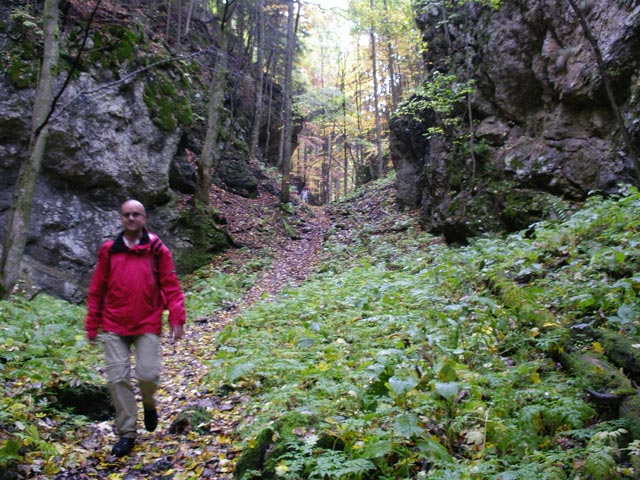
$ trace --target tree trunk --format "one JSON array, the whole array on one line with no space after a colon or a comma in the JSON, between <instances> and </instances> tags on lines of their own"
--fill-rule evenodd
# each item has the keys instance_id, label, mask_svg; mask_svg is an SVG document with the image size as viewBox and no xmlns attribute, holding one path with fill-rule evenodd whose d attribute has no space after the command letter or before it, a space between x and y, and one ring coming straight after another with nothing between
<instances>
[{"instance_id":1,"label":"tree trunk","mask_svg":"<svg viewBox=\"0 0 640 480\"><path fill-rule=\"evenodd\" d=\"M193 14L195 6L197 2L197 0L190 0L189 5L186 21L184 35L186 36L189 34L191 21L193 17Z\"/></svg>"},{"instance_id":2,"label":"tree trunk","mask_svg":"<svg viewBox=\"0 0 640 480\"><path fill-rule=\"evenodd\" d=\"M281 203L288 203L290 200L290 193L289 189L290 181L290 166L291 162L293 121L292 110L292 82L293 64L295 51L294 44L295 40L294 17L294 4L293 0L287 0L288 8L287 35L287 43L284 94L284 115L283 138L282 167Z\"/></svg>"},{"instance_id":3,"label":"tree trunk","mask_svg":"<svg viewBox=\"0 0 640 480\"><path fill-rule=\"evenodd\" d=\"M224 40L220 46L216 58L216 64L209 87L208 113L207 116L207 128L203 147L198 164L196 188L194 197L197 205L209 206L209 195L211 180L211 170L214 163L214 159L217 154L216 150L221 119L221 113L224 102L226 71L224 64Z\"/></svg>"},{"instance_id":4,"label":"tree trunk","mask_svg":"<svg viewBox=\"0 0 640 480\"><path fill-rule=\"evenodd\" d=\"M166 21L165 40L168 45L170 42L170 32L171 14L172 0L167 0L167 10Z\"/></svg>"},{"instance_id":5,"label":"tree trunk","mask_svg":"<svg viewBox=\"0 0 640 480\"><path fill-rule=\"evenodd\" d=\"M265 153L265 157L269 160L268 156L266 154L269 150L269 146L271 141L271 120L272 116L273 96L273 81L269 81L269 92L267 108L266 117L267 123L266 128L266 132L263 151Z\"/></svg>"},{"instance_id":6,"label":"tree trunk","mask_svg":"<svg viewBox=\"0 0 640 480\"><path fill-rule=\"evenodd\" d=\"M391 93L391 108L386 109L389 113L395 110L399 103L398 83L396 81L396 73L395 58L391 36L387 21L385 24L385 35L387 42L387 57L389 73L389 82ZM383 3L385 15L385 18L389 18L387 0L384 0Z\"/></svg>"},{"instance_id":7,"label":"tree trunk","mask_svg":"<svg viewBox=\"0 0 640 480\"><path fill-rule=\"evenodd\" d=\"M347 113L346 80L346 70L347 66L346 61L346 56L343 56L341 60L340 77L340 90L342 94L341 111L342 109L342 124L343 146L343 194L346 196L348 188L348 144L347 140L348 136L347 127Z\"/></svg>"},{"instance_id":8,"label":"tree trunk","mask_svg":"<svg viewBox=\"0 0 640 480\"><path fill-rule=\"evenodd\" d=\"M354 107L356 114L357 134L358 140L356 144L356 158L354 161L354 170L356 173L356 187L364 184L366 179L362 169L365 164L366 160L363 150L363 145L366 138L366 134L364 130L362 114L363 110L363 82L362 73L357 74L355 84L355 90L353 95ZM360 46L356 44L356 61L358 64L362 63ZM373 165L370 163L370 172L369 177L373 179Z\"/></svg>"},{"instance_id":9,"label":"tree trunk","mask_svg":"<svg viewBox=\"0 0 640 480\"><path fill-rule=\"evenodd\" d=\"M262 117L262 111L264 83L264 70L263 66L264 60L265 31L264 26L264 0L257 0L257 34L258 38L257 49L256 72L255 97L255 102L254 117L250 141L250 158L255 158L258 151L259 143L259 136Z\"/></svg>"},{"instance_id":10,"label":"tree trunk","mask_svg":"<svg viewBox=\"0 0 640 480\"><path fill-rule=\"evenodd\" d=\"M0 264L0 298L7 298L17 282L21 260L26 246L35 186L40 170L45 150L48 133L46 122L54 101L53 89L55 81L54 71L58 58L58 38L57 34L59 11L58 0L45 0L43 15L44 52L40 79L35 99L32 121L32 132L29 145L29 157L21 167L13 192L12 204L7 215L4 230L2 257Z\"/></svg>"},{"instance_id":11,"label":"tree trunk","mask_svg":"<svg viewBox=\"0 0 640 480\"><path fill-rule=\"evenodd\" d=\"M308 157L308 149L305 145L303 148L303 166L302 177L305 185L308 181L308 176L307 174L309 158Z\"/></svg>"},{"instance_id":12,"label":"tree trunk","mask_svg":"<svg viewBox=\"0 0 640 480\"><path fill-rule=\"evenodd\" d=\"M332 131L328 133L327 142L327 160L328 170L327 195L325 200L325 204L329 204L332 200L333 174L333 133Z\"/></svg>"},{"instance_id":13,"label":"tree trunk","mask_svg":"<svg viewBox=\"0 0 640 480\"><path fill-rule=\"evenodd\" d=\"M177 16L177 34L176 43L181 46L182 40L182 23L183 9L182 0L178 0L177 11L178 9Z\"/></svg>"},{"instance_id":14,"label":"tree trunk","mask_svg":"<svg viewBox=\"0 0 640 480\"><path fill-rule=\"evenodd\" d=\"M219 44L216 55L214 70L209 87L208 111L207 116L207 128L203 147L198 164L196 188L194 198L197 205L208 206L210 202L209 196L211 180L211 170L217 155L217 145L226 88L226 76L227 70L225 58L228 44L227 25L233 13L233 8L224 8L219 25Z\"/></svg>"},{"instance_id":15,"label":"tree trunk","mask_svg":"<svg viewBox=\"0 0 640 480\"><path fill-rule=\"evenodd\" d=\"M376 161L375 168L371 170L375 173L375 178L381 178L384 174L384 170L381 140L381 126L378 89L377 67L376 50L376 41L374 28L372 24L370 31L371 53L373 88L374 106L375 118L375 133L376 155ZM374 7L373 0L370 0L370 6L372 10Z\"/></svg>"}]
</instances>

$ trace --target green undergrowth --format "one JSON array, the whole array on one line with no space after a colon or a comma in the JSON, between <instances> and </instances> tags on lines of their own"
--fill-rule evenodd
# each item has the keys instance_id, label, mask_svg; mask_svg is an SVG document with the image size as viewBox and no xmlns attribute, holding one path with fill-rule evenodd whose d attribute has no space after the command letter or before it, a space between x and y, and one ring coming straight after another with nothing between
<instances>
[{"instance_id":1,"label":"green undergrowth","mask_svg":"<svg viewBox=\"0 0 640 480\"><path fill-rule=\"evenodd\" d=\"M206 381L210 389L242 391L248 399L246 421L241 428L243 453L237 468L237 478L452 479L593 479L638 478L638 439L628 433L633 430L627 419L602 417L587 397L588 381L567 371L555 358L569 345L596 355L603 349L597 342L571 342L574 327L621 332L639 346L640 278L640 195L633 189L619 198L591 198L584 208L562 223L540 223L517 235L480 238L467 247L454 249L408 224L380 235L366 220L360 230L343 236L338 230L327 241L324 262L319 272L301 287L285 291L276 302L256 304L222 332Z\"/></svg>"},{"instance_id":2,"label":"green undergrowth","mask_svg":"<svg viewBox=\"0 0 640 480\"><path fill-rule=\"evenodd\" d=\"M85 309L40 293L30 300L19 295L0 303L0 373L2 380L2 392L0 402L0 467L21 460L34 452L40 457L58 454L59 440L83 422L82 418L67 412L63 413L56 409L55 398L49 395L50 391L66 387L79 388L88 384L100 384L101 380L96 367L98 361L97 352L90 348L84 337L82 326Z\"/></svg>"},{"instance_id":3,"label":"green undergrowth","mask_svg":"<svg viewBox=\"0 0 640 480\"><path fill-rule=\"evenodd\" d=\"M260 257L240 265L223 265L218 268L207 266L201 268L183 280L183 286L185 294L185 307L190 318L196 320L213 315L217 312L234 307L239 298L254 284L261 273L270 265L272 258L268 251L264 251ZM233 273L229 273L228 269L233 269Z\"/></svg>"}]
</instances>

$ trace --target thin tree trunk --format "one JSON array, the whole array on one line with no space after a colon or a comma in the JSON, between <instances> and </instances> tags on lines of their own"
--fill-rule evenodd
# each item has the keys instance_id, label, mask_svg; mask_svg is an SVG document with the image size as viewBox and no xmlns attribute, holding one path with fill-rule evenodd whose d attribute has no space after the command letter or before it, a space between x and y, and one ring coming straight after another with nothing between
<instances>
[{"instance_id":1,"label":"thin tree trunk","mask_svg":"<svg viewBox=\"0 0 640 480\"><path fill-rule=\"evenodd\" d=\"M51 110L54 99L53 89L55 81L54 71L58 60L58 39L57 34L59 11L59 0L45 0L43 14L44 52L40 79L35 99L32 121L32 132L29 145L29 157L21 167L13 192L12 204L7 215L4 228L2 257L0 263L0 298L7 298L17 282L20 266L26 245L36 182L40 171L44 155L48 133L46 122Z\"/></svg>"},{"instance_id":2,"label":"thin tree trunk","mask_svg":"<svg viewBox=\"0 0 640 480\"><path fill-rule=\"evenodd\" d=\"M269 81L269 93L267 110L266 114L267 120L265 140L264 144L264 148L265 156L269 150L269 148L271 137L271 119L272 115L273 95L273 81Z\"/></svg>"},{"instance_id":3,"label":"thin tree trunk","mask_svg":"<svg viewBox=\"0 0 640 480\"><path fill-rule=\"evenodd\" d=\"M362 74L361 72L357 74L354 96L355 110L356 114L358 137L358 141L356 145L356 155L358 163L353 165L358 180L356 183L357 187L361 185L360 181L362 178L364 184L362 168L366 160L363 153L363 143L366 139L366 135L364 131L362 114L363 110L363 83ZM362 63L360 46L356 44L356 62L358 65ZM370 173L370 178L374 178L372 161L370 163L369 167Z\"/></svg>"},{"instance_id":4,"label":"thin tree trunk","mask_svg":"<svg viewBox=\"0 0 640 480\"><path fill-rule=\"evenodd\" d=\"M374 102L375 122L376 161L374 178L381 178L384 174L384 170L381 140L381 125L379 103L377 68L375 31L372 24L370 31L371 53ZM372 10L374 7L374 0L370 0L370 6Z\"/></svg>"},{"instance_id":5,"label":"thin tree trunk","mask_svg":"<svg viewBox=\"0 0 640 480\"><path fill-rule=\"evenodd\" d=\"M181 46L182 40L182 23L183 9L182 0L178 0L178 4L177 9L178 9L177 16L177 20L178 24L177 29L177 44Z\"/></svg>"},{"instance_id":6,"label":"thin tree trunk","mask_svg":"<svg viewBox=\"0 0 640 480\"><path fill-rule=\"evenodd\" d=\"M399 103L398 85L396 81L395 64L393 48L390 31L387 22L385 22L385 35L387 42L387 50L389 74L389 82L391 91L392 107L387 111L391 111L395 110ZM388 9L387 0L383 0L383 4L385 13L385 18L388 18Z\"/></svg>"},{"instance_id":7,"label":"thin tree trunk","mask_svg":"<svg viewBox=\"0 0 640 480\"><path fill-rule=\"evenodd\" d=\"M441 8L442 20L442 24L448 48L448 54L451 55L452 53L452 41L450 33L449 26L448 13L446 9L446 4L443 0Z\"/></svg>"},{"instance_id":8,"label":"thin tree trunk","mask_svg":"<svg viewBox=\"0 0 640 480\"><path fill-rule=\"evenodd\" d=\"M219 128L224 99L226 72L226 67L224 64L224 41L220 44L216 59L216 63L214 72L209 87L208 115L207 116L207 128L203 147L198 164L195 197L196 204L207 206L210 204L209 193L211 181L211 171L216 155Z\"/></svg>"},{"instance_id":9,"label":"thin tree trunk","mask_svg":"<svg viewBox=\"0 0 640 480\"><path fill-rule=\"evenodd\" d=\"M347 125L346 78L346 70L347 66L346 61L346 56L341 56L340 81L340 90L342 94L342 101L341 105L342 113L342 124L343 146L343 190L343 194L346 195L348 188L348 173L347 138L348 138Z\"/></svg>"},{"instance_id":10,"label":"thin tree trunk","mask_svg":"<svg viewBox=\"0 0 640 480\"><path fill-rule=\"evenodd\" d=\"M638 152L624 121L624 119L616 101L611 80L607 72L603 57L598 45L597 41L593 35L584 15L574 0L569 0L570 5L576 14L586 37L592 47L605 88L610 105L622 134L623 140L634 166L639 181L640 179L640 162Z\"/></svg>"},{"instance_id":11,"label":"thin tree trunk","mask_svg":"<svg viewBox=\"0 0 640 480\"><path fill-rule=\"evenodd\" d=\"M322 169L322 179L321 198L321 202L325 205L327 202L328 195L329 189L329 167L327 159L327 155L322 151L323 156Z\"/></svg>"},{"instance_id":12,"label":"thin tree trunk","mask_svg":"<svg viewBox=\"0 0 640 480\"><path fill-rule=\"evenodd\" d=\"M327 138L327 156L328 172L327 193L325 201L326 205L332 201L333 172L333 132L330 132Z\"/></svg>"},{"instance_id":13,"label":"thin tree trunk","mask_svg":"<svg viewBox=\"0 0 640 480\"><path fill-rule=\"evenodd\" d=\"M227 25L233 13L233 7L227 6L223 11L219 26L219 44L216 56L214 70L209 88L207 128L203 147L198 164L195 197L196 204L206 206L210 204L209 194L211 181L211 170L217 155L217 145L226 88L226 75L227 71L226 56L228 44Z\"/></svg>"},{"instance_id":14,"label":"thin tree trunk","mask_svg":"<svg viewBox=\"0 0 640 480\"><path fill-rule=\"evenodd\" d=\"M278 164L277 166L280 171L284 173L285 168L284 153L284 146L286 135L286 131L285 124L286 120L285 118L286 116L284 110L285 107L283 105L283 109L280 113L279 116L282 126L280 130L279 144L278 153Z\"/></svg>"},{"instance_id":15,"label":"thin tree trunk","mask_svg":"<svg viewBox=\"0 0 640 480\"><path fill-rule=\"evenodd\" d=\"M293 121L292 110L292 81L293 65L295 50L294 46L295 38L294 13L294 0L287 0L288 8L287 35L287 45L284 92L284 115L283 138L282 167L281 202L282 204L290 202L290 193L289 189L290 181L290 167L291 161Z\"/></svg>"},{"instance_id":16,"label":"thin tree trunk","mask_svg":"<svg viewBox=\"0 0 640 480\"><path fill-rule=\"evenodd\" d=\"M257 30L258 42L257 49L256 72L255 95L255 100L254 117L250 141L250 158L255 158L259 145L259 136L262 117L264 78L264 49L265 41L264 37L265 33L264 24L264 0L257 0Z\"/></svg>"},{"instance_id":17,"label":"thin tree trunk","mask_svg":"<svg viewBox=\"0 0 640 480\"><path fill-rule=\"evenodd\" d=\"M308 181L307 177L308 163L308 149L305 145L305 147L303 147L303 168L302 177L305 185Z\"/></svg>"},{"instance_id":18,"label":"thin tree trunk","mask_svg":"<svg viewBox=\"0 0 640 480\"><path fill-rule=\"evenodd\" d=\"M167 10L166 23L165 40L168 45L170 42L170 33L171 13L171 9L173 0L167 0Z\"/></svg>"},{"instance_id":19,"label":"thin tree trunk","mask_svg":"<svg viewBox=\"0 0 640 480\"><path fill-rule=\"evenodd\" d=\"M186 20L185 29L184 35L186 36L189 34L191 21L193 16L194 9L197 2L197 0L191 0L189 3L189 7L187 16Z\"/></svg>"}]
</instances>

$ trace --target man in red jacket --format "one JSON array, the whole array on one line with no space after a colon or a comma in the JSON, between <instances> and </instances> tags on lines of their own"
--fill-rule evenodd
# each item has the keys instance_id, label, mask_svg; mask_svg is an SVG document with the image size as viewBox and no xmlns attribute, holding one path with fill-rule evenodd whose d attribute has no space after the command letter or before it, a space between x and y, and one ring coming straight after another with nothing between
<instances>
[{"instance_id":1,"label":"man in red jacket","mask_svg":"<svg viewBox=\"0 0 640 480\"><path fill-rule=\"evenodd\" d=\"M167 308L171 338L175 341L183 337L185 318L184 298L175 271L171 252L155 234L148 232L146 228L146 214L143 204L136 200L126 200L121 207L121 220L124 230L117 237L102 244L98 253L98 261L88 290L85 328L88 339L94 342L101 328L109 389L116 412L116 428L120 438L111 451L120 458L132 450L136 438L137 406L130 378L131 372L130 350L133 345L135 352L135 375L138 381L143 404L145 429L153 432L159 423L154 395L158 386L161 367L159 340L162 328L162 312Z\"/></svg>"}]
</instances>

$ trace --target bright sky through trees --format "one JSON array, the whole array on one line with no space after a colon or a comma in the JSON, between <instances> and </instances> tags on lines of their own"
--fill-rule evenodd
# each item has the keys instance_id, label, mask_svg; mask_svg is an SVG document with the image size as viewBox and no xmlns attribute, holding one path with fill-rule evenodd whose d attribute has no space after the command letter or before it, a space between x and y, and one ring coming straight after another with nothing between
<instances>
[{"instance_id":1,"label":"bright sky through trees","mask_svg":"<svg viewBox=\"0 0 640 480\"><path fill-rule=\"evenodd\" d=\"M352 42L350 35L350 30L353 25L347 18L348 0L319 0L316 2L310 2L303 4L303 10L306 5L312 8L317 8L322 14L327 16L327 26L329 30L335 34L337 41L337 45L341 50L346 51L350 50L350 46Z\"/></svg>"},{"instance_id":2,"label":"bright sky through trees","mask_svg":"<svg viewBox=\"0 0 640 480\"><path fill-rule=\"evenodd\" d=\"M416 31L410 0L353 0L316 0L301 3L301 18L302 46L297 62L297 77L303 93L296 98L295 107L305 121L292 162L294 175L298 177L298 183L309 185L315 202L326 203L342 196L362 182L380 175L384 158L388 158L388 148L382 137L387 127L386 120L402 98L405 91L410 91L419 75L419 54L419 36ZM385 115L373 114L379 111Z\"/></svg>"}]
</instances>

